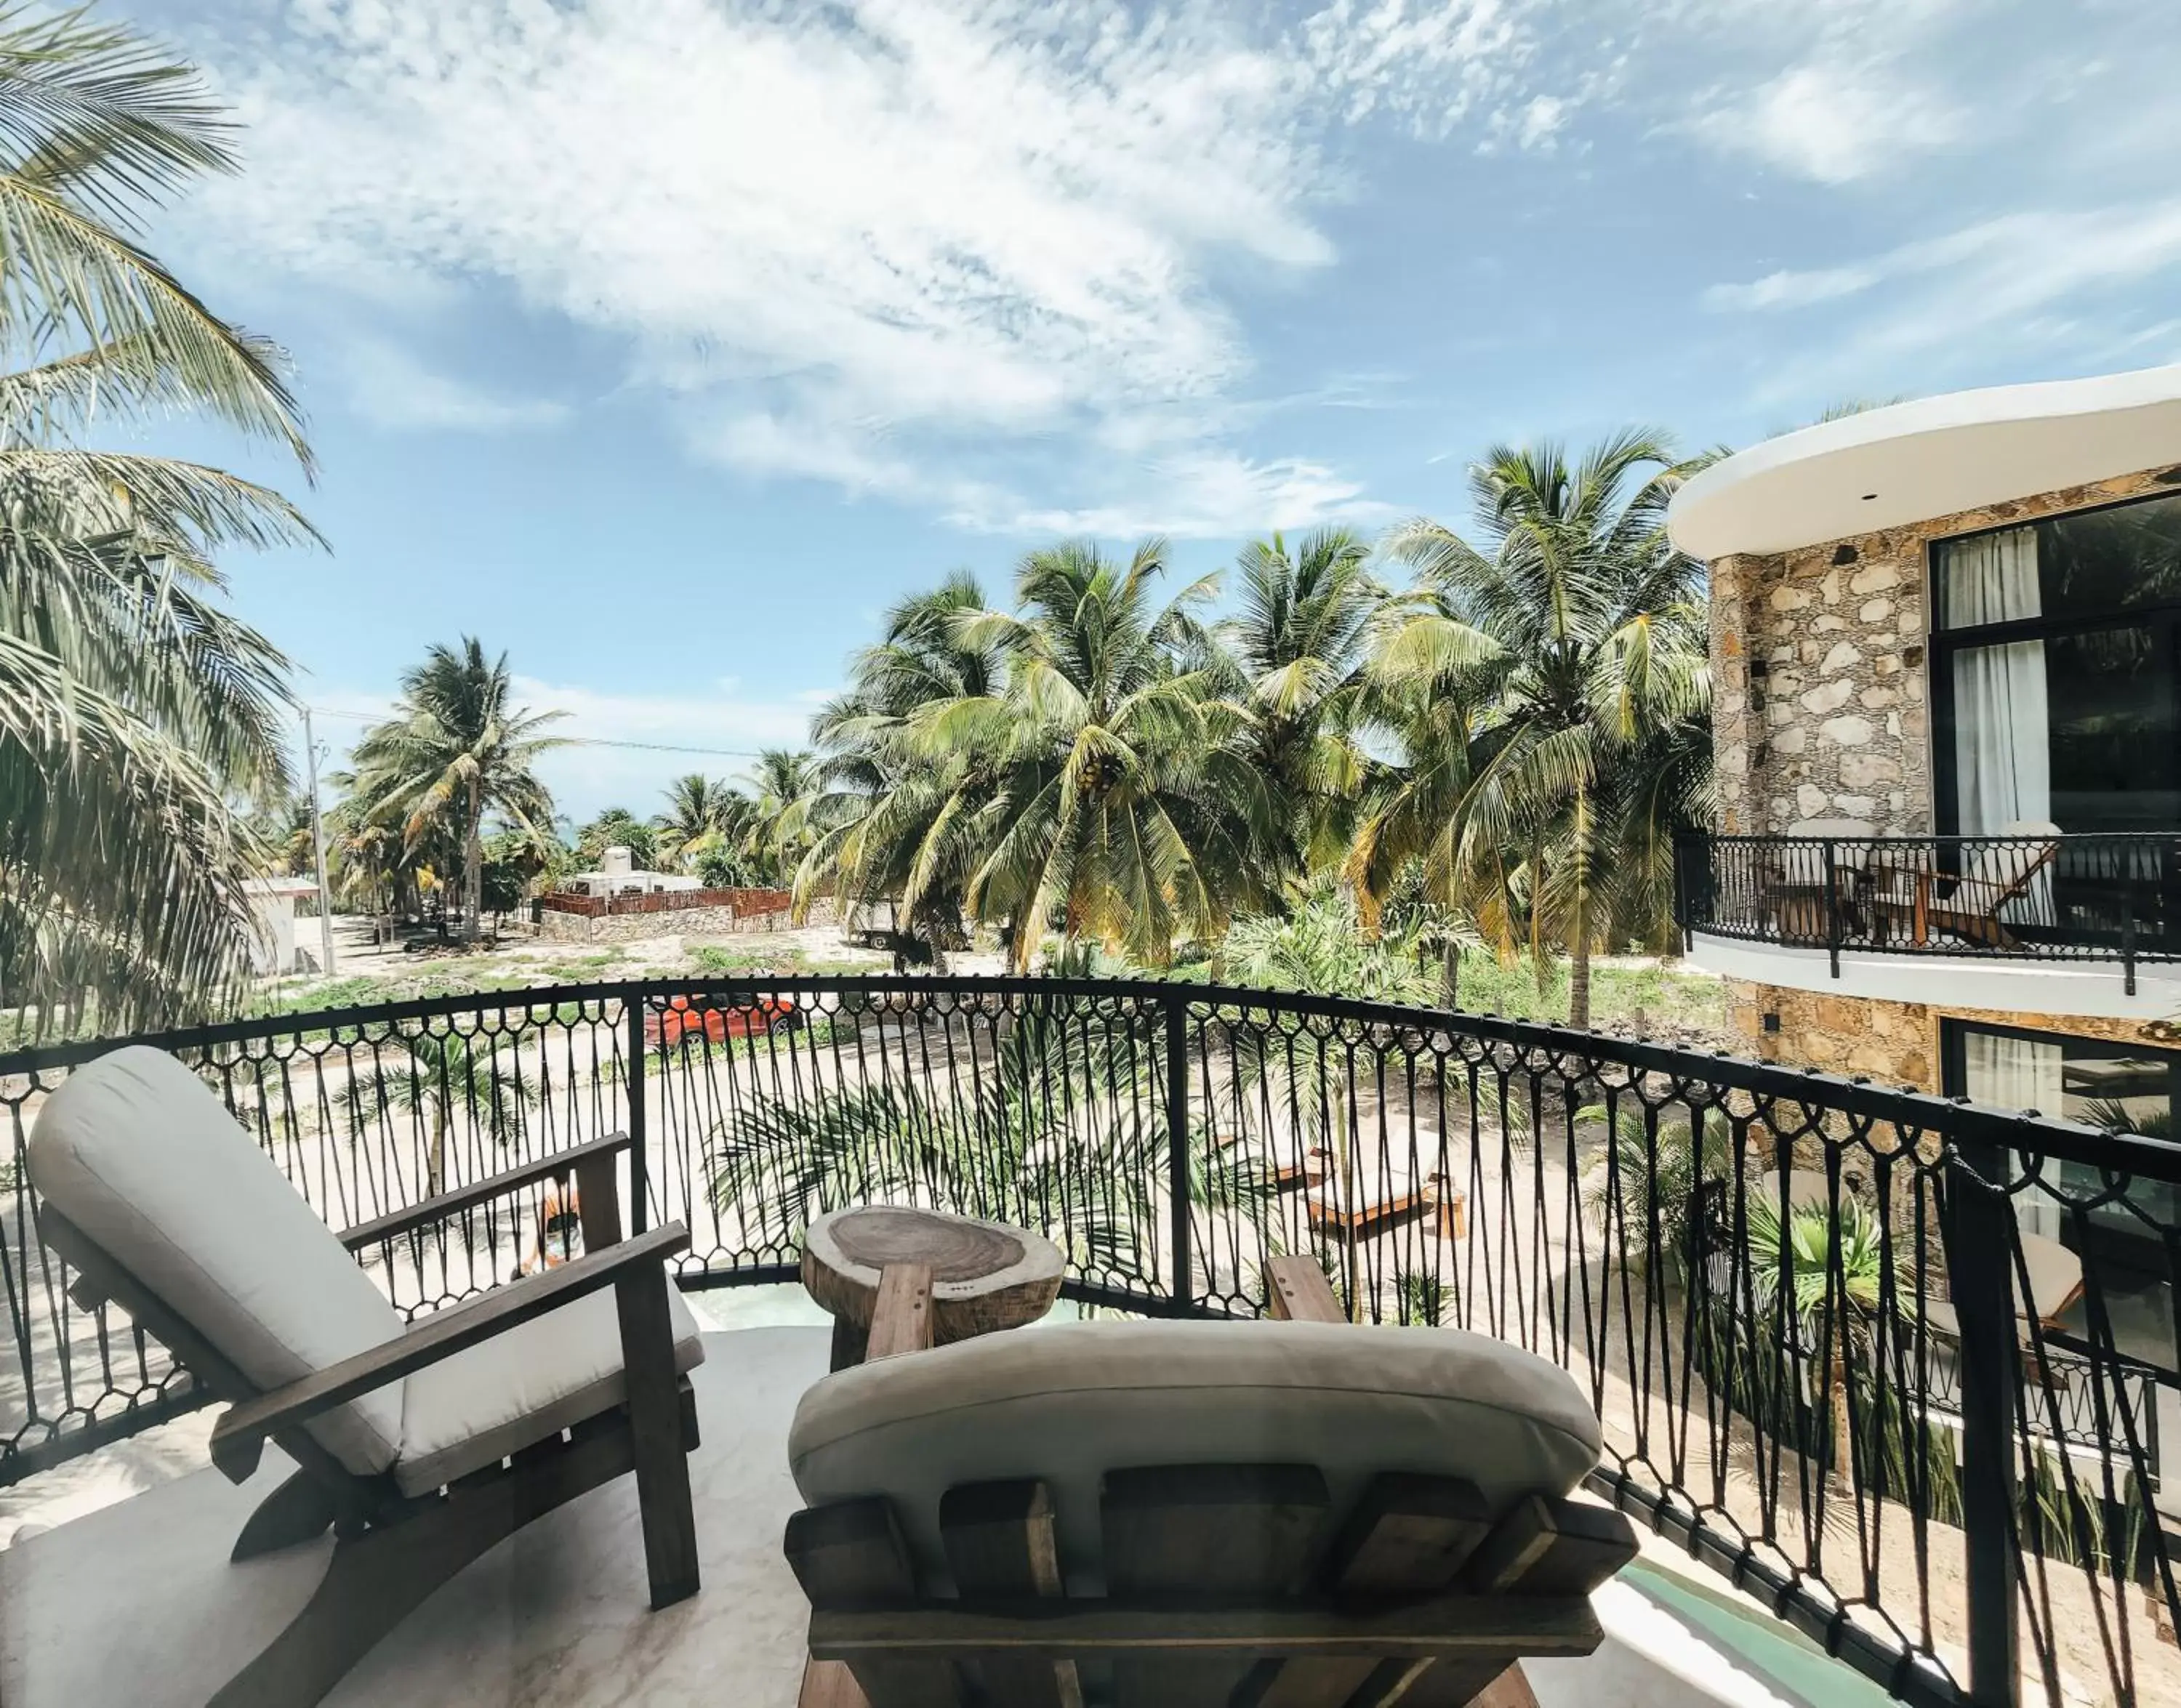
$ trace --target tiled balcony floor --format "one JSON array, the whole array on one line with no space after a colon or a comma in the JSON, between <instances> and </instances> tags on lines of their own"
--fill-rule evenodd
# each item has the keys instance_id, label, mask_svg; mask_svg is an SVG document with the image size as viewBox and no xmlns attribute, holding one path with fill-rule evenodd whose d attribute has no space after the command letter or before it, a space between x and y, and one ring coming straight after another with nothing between
<instances>
[{"instance_id":1,"label":"tiled balcony floor","mask_svg":"<svg viewBox=\"0 0 2181 1708\"><path fill-rule=\"evenodd\" d=\"M331 1708L593 1708L623 1704L793 1708L800 1676L806 1606L779 1552L783 1523L798 1501L785 1463L785 1434L798 1395L825 1373L828 1340L821 1329L750 1328L707 1336L708 1361L694 1373L704 1440L692 1462L704 1585L698 1596L657 1615L649 1612L632 1479L622 1478L536 1523L470 1568L381 1644L328 1700ZM237 1567L226 1556L244 1518L288 1468L275 1449L251 1484L238 1489L206 1468L23 1540L0 1556L0 1700L13 1708L80 1708L122 1701L147 1708L196 1708L279 1629L308 1596L331 1547L324 1541ZM1683 1704L1798 1708L1814 1700L1774 1672L1761 1683L1742 1656L1637 1590L1650 1568L1641 1566L1598 1598L1608 1643L1587 1661L1532 1663L1527 1670L1543 1708L1681 1708ZM1875 1690L1810 1653L1826 1702L1884 1701Z\"/></svg>"}]
</instances>

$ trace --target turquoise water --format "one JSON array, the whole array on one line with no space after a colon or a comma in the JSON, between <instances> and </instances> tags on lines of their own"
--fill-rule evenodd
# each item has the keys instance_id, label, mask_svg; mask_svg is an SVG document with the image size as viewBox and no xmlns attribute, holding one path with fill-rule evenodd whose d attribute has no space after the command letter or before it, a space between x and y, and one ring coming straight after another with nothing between
<instances>
[{"instance_id":1,"label":"turquoise water","mask_svg":"<svg viewBox=\"0 0 2181 1708\"><path fill-rule=\"evenodd\" d=\"M1847 1666L1834 1660L1800 1631L1725 1595L1640 1561L1625 1569L1619 1579L1680 1620L1698 1636L1735 1659L1781 1695L1811 1708L1897 1708L1891 1695Z\"/></svg>"}]
</instances>

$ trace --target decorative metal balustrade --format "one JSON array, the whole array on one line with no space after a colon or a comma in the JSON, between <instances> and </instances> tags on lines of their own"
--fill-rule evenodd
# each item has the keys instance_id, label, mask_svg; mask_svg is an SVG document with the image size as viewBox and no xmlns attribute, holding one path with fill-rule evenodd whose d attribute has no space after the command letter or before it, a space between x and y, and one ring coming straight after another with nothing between
<instances>
[{"instance_id":1,"label":"decorative metal balustrade","mask_svg":"<svg viewBox=\"0 0 2181 1708\"><path fill-rule=\"evenodd\" d=\"M2137 962L2181 959L2181 833L1979 836L1763 836L1689 835L1676 844L1676 917L1683 932L1825 951L1836 978L1843 951L2119 963L2132 993Z\"/></svg>"},{"instance_id":2,"label":"decorative metal balustrade","mask_svg":"<svg viewBox=\"0 0 2181 1708\"><path fill-rule=\"evenodd\" d=\"M788 1281L812 1215L858 1200L927 1204L1038 1226L1068 1253L1069 1297L1113 1311L1201 1316L1259 1312L1267 1253L1314 1252L1361 1322L1460 1328L1521 1343L1571 1371L1602 1416L1607 1452L1592 1487L1714 1567L1908 1703L2181 1700L2173 1538L2181 1501L2162 1480L2158 1443L2181 1424L2173 1299L2181 1230L2137 1208L2141 1184L2181 1180L2181 1147L1632 1039L1302 995L1150 983L876 978L648 982L478 995L240 1022L152 1039L196 1066L314 1207L344 1228L569 1143L626 1128L636 1216L690 1224L689 1287ZM44 1096L111 1043L59 1045L0 1059L0 1096L14 1127L0 1200L0 1278L11 1342L0 1367L0 1481L11 1481L196 1403L185 1373L112 1307L80 1310L38 1231L21 1150ZM504 1280L524 1258L538 1205L525 1191L362 1254L392 1298L412 1315ZM2040 1236L2090 1259L2065 1303L2040 1298L2015 1207L2034 1193ZM2125 1273L2094 1255L2116 1215L2142 1223Z\"/></svg>"}]
</instances>

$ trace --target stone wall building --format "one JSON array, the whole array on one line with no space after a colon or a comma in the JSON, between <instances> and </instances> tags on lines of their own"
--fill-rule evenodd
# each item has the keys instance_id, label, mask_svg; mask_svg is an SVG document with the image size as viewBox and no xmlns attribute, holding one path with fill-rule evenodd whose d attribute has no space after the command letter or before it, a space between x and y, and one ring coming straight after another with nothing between
<instances>
[{"instance_id":1,"label":"stone wall building","mask_svg":"<svg viewBox=\"0 0 2181 1708\"><path fill-rule=\"evenodd\" d=\"M1886 834L1930 834L1935 827L1928 682L1930 556L1933 542L2175 490L2175 469L2164 466L1767 555L1731 554L1710 564L1715 765L1721 830L1783 835L1794 822L1831 817L1868 820Z\"/></svg>"},{"instance_id":2,"label":"stone wall building","mask_svg":"<svg viewBox=\"0 0 2181 1708\"><path fill-rule=\"evenodd\" d=\"M1829 422L1727 459L1687 483L1673 505L1675 537L1709 564L1718 832L1744 843L1711 845L1712 864L1693 884L1692 957L1728 976L1730 1022L1754 1055L1951 1094L1961 1092L1961 1037L2006 1029L2149 1053L2181 1041L2181 917L2168 855L2151 837L2181 831L2181 697L2172 660L2091 682L2058 675L2076 631L2120 640L2156 659L2181 614L2181 369L1921 400ZM1998 917L2020 956L1934 929L1914 943L1901 910L1862 905L1905 866L1921 863L1935 912L1961 872L2006 828L1963 818L1963 777L1995 765L1969 721L2032 714L1947 709L1962 694L1951 658L1985 653L1983 634L2046 661L2052 685L2045 734L2040 796L2013 818L2057 827L2057 856ZM1952 630L1934 603L1945 554L1966 551L1964 574L1999 574L1961 541L2019 542L2014 581L2023 620ZM2100 929L2075 873L2097 859L2134 861L2145 874L2123 903L2132 930ZM2104 565L2068 541L2087 517L2101 552L2137 554L2117 598ZM1813 835L1847 827L1874 840L1836 842L1830 903ZM2018 925L2030 903L2058 912L2034 932ZM2111 700L2068 723L2071 706L2109 689Z\"/></svg>"},{"instance_id":3,"label":"stone wall building","mask_svg":"<svg viewBox=\"0 0 2181 1708\"><path fill-rule=\"evenodd\" d=\"M1770 554L1731 554L1711 564L1714 752L1719 829L1734 835L1782 835L1807 820L1864 820L1882 836L1927 836L1937 829L1930 685L1930 558L1935 542L2173 492L2181 471L2167 465ZM2131 1017L2054 1012L2055 1002L2012 1009L1967 1001L1908 1001L1798 989L1758 979L1729 979L1729 1025L1763 1058L1942 1091L1946 1023L2024 1026L2102 1039L2163 1045L2180 1039L2181 992L2167 993L2174 1006Z\"/></svg>"}]
</instances>

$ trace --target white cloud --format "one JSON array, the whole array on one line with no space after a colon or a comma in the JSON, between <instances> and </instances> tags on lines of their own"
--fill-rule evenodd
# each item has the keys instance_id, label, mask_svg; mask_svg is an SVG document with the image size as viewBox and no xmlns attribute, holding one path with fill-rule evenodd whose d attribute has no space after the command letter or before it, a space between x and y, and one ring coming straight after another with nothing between
<instances>
[{"instance_id":1,"label":"white cloud","mask_svg":"<svg viewBox=\"0 0 2181 1708\"><path fill-rule=\"evenodd\" d=\"M1869 304L1852 331L1773 370L1771 394L1782 394L1826 385L1891 386L1904 359L1936 353L1972 355L1990 349L1989 333L2003 333L2018 354L2045 345L2084 345L2084 317L2097 322L2085 347L2116 350L2159 341L2159 329L2131 327L2124 318L2101 312L2101 296L2181 266L2181 198L2087 209L2015 213L1973 223L1941 236L1906 244L1848 267L1777 273L1748 284L1714 286L1705 296L1710 306L1732 310L1804 309L1858 294Z\"/></svg>"},{"instance_id":2,"label":"white cloud","mask_svg":"<svg viewBox=\"0 0 2181 1708\"><path fill-rule=\"evenodd\" d=\"M1679 45L1717 80L1692 99L1692 116L1674 122L1723 154L1750 156L1784 173L1825 185L1838 185L1904 169L1925 155L1960 140L1972 127L1949 85L1954 25L1981 23L2009 0L1825 0L1819 5L1779 4L1768 0L1666 0L1654 9L1684 26ZM1987 89L1983 116L1989 119L1994 106Z\"/></svg>"},{"instance_id":3,"label":"white cloud","mask_svg":"<svg viewBox=\"0 0 2181 1708\"><path fill-rule=\"evenodd\" d=\"M1722 284L1708 288L1702 298L1706 307L1722 311L1745 311L1797 308L1860 293L1878 282L1883 275L1881 269L1867 265L1818 269L1781 270L1746 284Z\"/></svg>"},{"instance_id":4,"label":"white cloud","mask_svg":"<svg viewBox=\"0 0 2181 1708\"><path fill-rule=\"evenodd\" d=\"M429 369L399 345L385 339L351 338L345 350L345 369L351 403L364 419L385 428L489 433L547 427L565 422L572 413L567 405L550 399L505 397Z\"/></svg>"},{"instance_id":5,"label":"white cloud","mask_svg":"<svg viewBox=\"0 0 2181 1708\"><path fill-rule=\"evenodd\" d=\"M1530 101L1521 110L1513 129L1517 146L1527 149L1545 146L1567 124L1571 103L1560 97L1542 95Z\"/></svg>"},{"instance_id":6,"label":"white cloud","mask_svg":"<svg viewBox=\"0 0 2181 1708\"><path fill-rule=\"evenodd\" d=\"M1867 63L1809 63L1795 68L1759 89L1748 102L1715 115L1709 123L1715 134L1731 129L1751 152L1789 172L1825 184L1846 183L1953 140L1960 129L1957 117L1934 92L1895 78L1882 68Z\"/></svg>"},{"instance_id":7,"label":"white cloud","mask_svg":"<svg viewBox=\"0 0 2181 1708\"><path fill-rule=\"evenodd\" d=\"M1162 456L1113 468L1093 505L1163 491L1201 513L1234 479L1219 413L1251 366L1234 319L1207 282L1220 256L1277 275L1320 268L1333 258L1312 207L1337 182L1321 151L1328 124L1378 113L1430 133L1476 114L1535 143L1565 122L1566 102L1525 88L1528 17L1554 0L1337 1L1296 26L1198 0L1136 18L1086 0L853 0L842 6L785 8L754 0L439 0L428 8L363 0L292 0L208 53L250 124L250 174L202 198L212 240L330 286L358 276L503 281L528 306L624 339L632 376L682 396L693 444L739 470L920 499L948 513L994 515L1024 503L977 469L990 445L1124 433L1137 416L1157 417ZM481 428L540 423L554 408L379 378L362 401L378 420ZM1188 493L1180 471L1204 469L1216 490ZM1271 477L1280 488L1320 484L1300 473Z\"/></svg>"},{"instance_id":8,"label":"white cloud","mask_svg":"<svg viewBox=\"0 0 2181 1708\"><path fill-rule=\"evenodd\" d=\"M1357 482L1251 396L1256 357L1227 280L1276 289L1335 262L1325 207L1359 190L1346 126L1369 124L1505 152L1585 150L1608 121L1822 185L1902 186L2040 121L2090 58L2136 39L2137 95L2098 126L2070 118L2067 149L2123 132L2137 161L2172 140L2154 45L2163 0L2106 0L2091 32L2007 0L1298 0L1285 8L1206 0L1123 8L1099 0L255 0L248 23L231 21L232 0L199 0L217 19L193 45L243 106L250 170L192 205L199 252L300 278L396 321L482 296L598 334L698 455L756 479L816 482L991 529L1097 523L1207 532L1367 514ZM490 430L547 424L563 405L395 376L361 377L360 408L388 422ZM1915 264L1885 257L1721 285L1706 300L1722 311L1891 300ZM1662 196L1688 182L1662 169Z\"/></svg>"},{"instance_id":9,"label":"white cloud","mask_svg":"<svg viewBox=\"0 0 2181 1708\"><path fill-rule=\"evenodd\" d=\"M1118 538L1157 532L1179 537L1223 537L1271 529L1295 530L1338 521L1365 523L1390 519L1392 507L1367 499L1359 484L1323 465L1295 458L1256 461L1227 450L1200 449L1156 461L1140 470L1136 494L1127 502L1029 510L1002 513L958 512L951 519L964 526L1013 533L1080 533Z\"/></svg>"}]
</instances>

